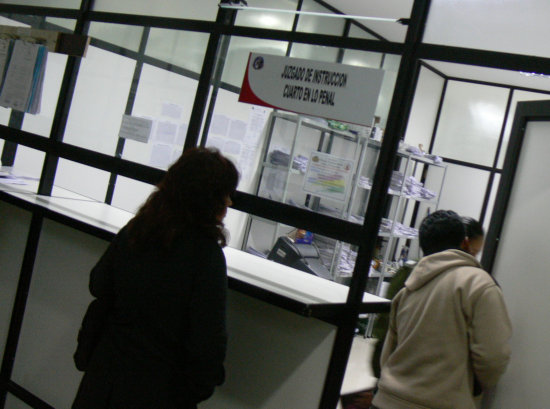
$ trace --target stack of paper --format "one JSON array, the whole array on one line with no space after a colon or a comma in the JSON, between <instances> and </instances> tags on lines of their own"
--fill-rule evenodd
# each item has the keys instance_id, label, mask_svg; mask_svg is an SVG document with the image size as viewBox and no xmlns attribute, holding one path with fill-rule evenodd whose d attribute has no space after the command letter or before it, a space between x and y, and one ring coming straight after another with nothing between
<instances>
[{"instance_id":1,"label":"stack of paper","mask_svg":"<svg viewBox=\"0 0 550 409\"><path fill-rule=\"evenodd\" d=\"M36 114L40 112L42 93L47 57L47 49L45 46L34 44L19 40L0 40L0 106L20 111Z\"/></svg>"}]
</instances>

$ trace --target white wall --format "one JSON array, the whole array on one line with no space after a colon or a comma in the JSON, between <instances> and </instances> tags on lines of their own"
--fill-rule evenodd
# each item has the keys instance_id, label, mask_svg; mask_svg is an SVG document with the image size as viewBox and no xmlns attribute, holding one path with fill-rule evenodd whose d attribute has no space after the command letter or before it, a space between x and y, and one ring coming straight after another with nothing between
<instances>
[{"instance_id":1,"label":"white wall","mask_svg":"<svg viewBox=\"0 0 550 409\"><path fill-rule=\"evenodd\" d=\"M547 348L550 343L550 331L548 323L550 276L547 269L550 264L550 254L547 243L550 220L547 215L550 204L550 185L547 175L547 158L550 147L550 122L531 122L527 127L521 155L502 232L494 269L494 273L502 288L512 321L514 332L511 344L512 348L512 357L509 368L497 388L495 399L491 408L498 409L533 408L546 408L550 399L550 390L547 383L550 378L550 355Z\"/></svg>"},{"instance_id":2,"label":"white wall","mask_svg":"<svg viewBox=\"0 0 550 409\"><path fill-rule=\"evenodd\" d=\"M210 400L200 405L200 409L272 409L289 408L314 409L318 407L335 335L335 327L318 320L301 316L233 291L228 292L228 328L229 338L226 365L227 380ZM107 246L107 242L46 219L40 239L12 380L56 408L69 408L75 395L82 374L75 369L72 358L81 321L91 297L88 291L89 272ZM0 202L1 215L10 216L9 223L0 223L0 238L3 243L10 243L0 249L1 304L8 307L13 297L26 237L24 233L29 216L26 212ZM10 308L1 308L0 313L0 337L5 338ZM10 395L7 408L23 409L28 407Z\"/></svg>"},{"instance_id":3,"label":"white wall","mask_svg":"<svg viewBox=\"0 0 550 409\"><path fill-rule=\"evenodd\" d=\"M31 216L29 212L6 203L0 200L0 235L3 239L0 248L0 356L3 356L5 345L7 335L20 272L30 223Z\"/></svg>"},{"instance_id":4,"label":"white wall","mask_svg":"<svg viewBox=\"0 0 550 409\"><path fill-rule=\"evenodd\" d=\"M45 219L38 248L28 300L12 376L14 381L53 406L59 408L69 408L75 395L82 374L77 371L72 360L72 355L76 347L76 338L83 316L91 297L88 291L88 282L89 272L107 246L106 242Z\"/></svg>"},{"instance_id":5,"label":"white wall","mask_svg":"<svg viewBox=\"0 0 550 409\"><path fill-rule=\"evenodd\" d=\"M225 384L217 390L211 399L199 405L199 409L279 409L286 408L317 409L319 404L335 334L335 327L317 320L303 317L263 302L235 292L229 292L228 327L229 339L226 365L227 379Z\"/></svg>"},{"instance_id":6,"label":"white wall","mask_svg":"<svg viewBox=\"0 0 550 409\"><path fill-rule=\"evenodd\" d=\"M444 82L443 78L428 69L422 67L420 72L406 132L404 141L411 146L417 146L422 143L424 151L428 151L434 127Z\"/></svg>"}]
</instances>

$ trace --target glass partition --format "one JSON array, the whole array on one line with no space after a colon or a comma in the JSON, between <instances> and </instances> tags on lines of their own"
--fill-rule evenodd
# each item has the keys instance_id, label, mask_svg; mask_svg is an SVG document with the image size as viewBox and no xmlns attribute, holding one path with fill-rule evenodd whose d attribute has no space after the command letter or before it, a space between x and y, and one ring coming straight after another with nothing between
<instances>
[{"instance_id":1,"label":"glass partition","mask_svg":"<svg viewBox=\"0 0 550 409\"><path fill-rule=\"evenodd\" d=\"M132 51L138 51L142 34L143 27L99 22L91 22L89 28L88 35L94 39L98 39Z\"/></svg>"},{"instance_id":2,"label":"glass partition","mask_svg":"<svg viewBox=\"0 0 550 409\"><path fill-rule=\"evenodd\" d=\"M29 6L49 7L79 9L81 2L81 0L0 0L0 4L9 4Z\"/></svg>"},{"instance_id":3,"label":"glass partition","mask_svg":"<svg viewBox=\"0 0 550 409\"><path fill-rule=\"evenodd\" d=\"M148 141L125 139L122 157L129 160L142 164L163 169L167 169L181 154L187 133L192 108L198 82L197 80L160 68L144 63L141 73L131 116L149 119L153 123ZM118 127L122 118L118 117Z\"/></svg>"},{"instance_id":4,"label":"glass partition","mask_svg":"<svg viewBox=\"0 0 550 409\"><path fill-rule=\"evenodd\" d=\"M298 22L297 31L313 33L334 35L341 36L344 34L345 19L341 18L306 15L300 15ZM304 0L301 11L329 14L334 14L333 12L313 0Z\"/></svg>"},{"instance_id":5,"label":"glass partition","mask_svg":"<svg viewBox=\"0 0 550 409\"><path fill-rule=\"evenodd\" d=\"M451 2L447 0L433 0L431 4L425 31L423 42L428 43L520 54L546 57L548 53L547 43L541 40L550 36L550 27L547 23L548 11L548 2L544 0L502 1L498 0L455 2ZM452 29L449 28L452 21Z\"/></svg>"},{"instance_id":6,"label":"glass partition","mask_svg":"<svg viewBox=\"0 0 550 409\"><path fill-rule=\"evenodd\" d=\"M492 167L500 134L503 124L509 90L505 88L488 86L456 81L450 81L448 84L441 112L434 145L433 153L442 156Z\"/></svg>"},{"instance_id":7,"label":"glass partition","mask_svg":"<svg viewBox=\"0 0 550 409\"><path fill-rule=\"evenodd\" d=\"M212 113L207 123L205 145L216 148L235 162L241 174L238 190L267 199L357 224L363 224L374 176L399 62L399 56L354 52L349 59L355 58L356 66L368 68L375 61L384 68L380 94L363 96L366 100L374 97L376 109L369 125L356 125L310 115L303 115L272 108L239 102L237 91L221 87L215 94ZM407 241L416 238L415 228L409 228L411 209L415 200L429 202L435 206L444 175L444 168L424 157L415 157L403 147L400 151L386 213L380 232L373 268L367 291L379 294L385 278L391 276L400 251ZM357 246L303 230L300 226L289 226L259 217L242 215L229 217L232 235L230 245L261 257L268 257L277 246L299 244L302 239L311 241L323 265L328 271L323 277L346 285L350 282L357 255ZM222 79L228 71L242 82L250 53L265 49L262 44L232 36L230 44L240 44L240 62L236 53L231 56L232 64L225 64ZM293 43L291 55L299 47L319 52L322 57L316 60L335 62L338 55L346 55L349 50ZM418 180L422 168L432 165L442 170L438 173L439 183L433 190L422 189ZM282 55L285 44L273 42Z\"/></svg>"},{"instance_id":8,"label":"glass partition","mask_svg":"<svg viewBox=\"0 0 550 409\"><path fill-rule=\"evenodd\" d=\"M164 0L160 2L153 2L149 0L119 0L115 1L109 0L95 0L93 3L93 9L98 11L133 14L164 17L175 17L187 19L206 20L214 21L218 10L218 2L214 1L174 0Z\"/></svg>"},{"instance_id":9,"label":"glass partition","mask_svg":"<svg viewBox=\"0 0 550 409\"><path fill-rule=\"evenodd\" d=\"M151 28L148 38L145 54L165 63L186 69L198 74L201 72L205 53L208 41L208 34L196 32L155 28Z\"/></svg>"},{"instance_id":10,"label":"glass partition","mask_svg":"<svg viewBox=\"0 0 550 409\"><path fill-rule=\"evenodd\" d=\"M287 13L264 11L254 11L240 10L237 15L235 24L239 26L244 26L282 30L291 30L293 25L295 15L291 13ZM276 2L268 0L251 0L247 2L249 7L253 7L269 9L278 9L292 11L296 10L298 4L297 0L280 0Z\"/></svg>"},{"instance_id":11,"label":"glass partition","mask_svg":"<svg viewBox=\"0 0 550 409\"><path fill-rule=\"evenodd\" d=\"M136 60L89 45L86 58L82 59L68 118L64 138L64 142L95 151L111 155L115 153L122 116L124 114L133 77Z\"/></svg>"}]
</instances>

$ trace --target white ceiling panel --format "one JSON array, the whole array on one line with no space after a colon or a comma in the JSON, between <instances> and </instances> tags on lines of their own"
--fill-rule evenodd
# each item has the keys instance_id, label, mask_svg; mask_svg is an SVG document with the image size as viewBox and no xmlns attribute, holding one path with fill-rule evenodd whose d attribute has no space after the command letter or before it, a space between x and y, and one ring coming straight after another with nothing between
<instances>
[{"instance_id":1,"label":"white ceiling panel","mask_svg":"<svg viewBox=\"0 0 550 409\"><path fill-rule=\"evenodd\" d=\"M403 18L409 18L412 8L413 0L379 0L375 1L371 0L330 0L325 2L346 14L353 15L373 17L392 18L396 19ZM390 41L397 42L404 42L406 33L406 26L397 23L387 22L376 22L365 20L357 20L362 24L366 26Z\"/></svg>"},{"instance_id":2,"label":"white ceiling panel","mask_svg":"<svg viewBox=\"0 0 550 409\"><path fill-rule=\"evenodd\" d=\"M428 43L456 46L518 54L542 56L546 57L550 56L550 27L548 23L550 16L550 0L432 0L423 42Z\"/></svg>"}]
</instances>

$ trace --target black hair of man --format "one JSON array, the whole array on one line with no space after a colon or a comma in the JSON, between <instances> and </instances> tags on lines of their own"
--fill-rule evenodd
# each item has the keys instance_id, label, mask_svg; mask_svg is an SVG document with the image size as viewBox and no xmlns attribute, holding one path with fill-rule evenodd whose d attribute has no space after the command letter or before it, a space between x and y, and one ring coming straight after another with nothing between
<instances>
[{"instance_id":1,"label":"black hair of man","mask_svg":"<svg viewBox=\"0 0 550 409\"><path fill-rule=\"evenodd\" d=\"M469 217L463 217L462 220L465 227L466 232L466 236L470 239L474 239L479 237L483 237L485 233L481 224L479 221L473 218Z\"/></svg>"},{"instance_id":2,"label":"black hair of man","mask_svg":"<svg viewBox=\"0 0 550 409\"><path fill-rule=\"evenodd\" d=\"M465 227L461 217L456 212L448 210L438 210L429 215L422 221L419 232L420 245L425 256L451 249L459 249L466 236Z\"/></svg>"}]
</instances>

